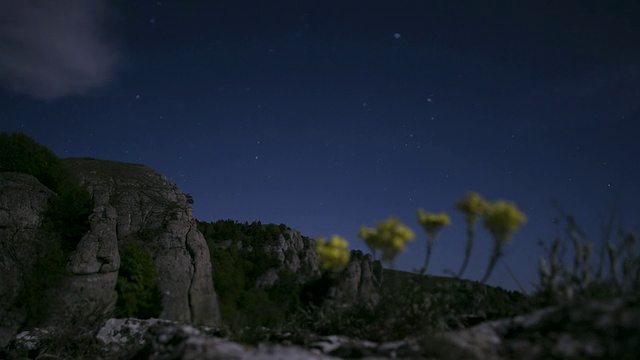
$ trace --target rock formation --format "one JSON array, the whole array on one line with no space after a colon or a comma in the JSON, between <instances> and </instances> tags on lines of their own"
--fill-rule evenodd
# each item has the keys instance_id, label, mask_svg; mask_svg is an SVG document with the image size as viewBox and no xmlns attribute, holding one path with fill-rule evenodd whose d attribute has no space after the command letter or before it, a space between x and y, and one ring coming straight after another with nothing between
<instances>
[{"instance_id":1,"label":"rock formation","mask_svg":"<svg viewBox=\"0 0 640 360\"><path fill-rule=\"evenodd\" d=\"M38 243L45 241L40 232L43 211L46 209L48 200L54 193L43 185L34 176L18 173L0 173L0 346L4 346L20 327L25 320L26 314L25 310L15 305L21 288L22 278L31 267L35 258L39 255Z\"/></svg>"},{"instance_id":2,"label":"rock formation","mask_svg":"<svg viewBox=\"0 0 640 360\"><path fill-rule=\"evenodd\" d=\"M89 191L94 201L94 210L90 217L90 228L71 255L66 269L73 275L63 277L61 284L52 288L48 297L49 307L44 325L56 323L69 317L69 312L75 309L79 311L107 310L113 307L116 299L115 287L120 263L119 248L126 241L135 240L151 252L158 271L158 286L162 293L162 318L188 323L214 325L220 324L220 316L212 280L212 272L208 249L202 234L198 231L185 195L164 177L146 166L91 159L65 159L65 163L70 168L78 183ZM40 230L42 215L50 196L57 196L30 175L11 173L1 173L0 178L0 268L3 276L0 285L0 346L19 328L25 317L15 302L21 279L39 247L34 245L46 240Z\"/></svg>"},{"instance_id":3,"label":"rock formation","mask_svg":"<svg viewBox=\"0 0 640 360\"><path fill-rule=\"evenodd\" d=\"M285 268L295 273L301 283L306 281L310 278L315 276L320 272L317 263L317 255L311 243L302 237L299 231L291 229L286 229L275 241L267 239L260 247L244 250L251 251L257 251L275 257L282 264L282 268ZM271 269L257 280L256 286L263 287L274 285L277 281L277 271L281 269Z\"/></svg>"},{"instance_id":4,"label":"rock formation","mask_svg":"<svg viewBox=\"0 0 640 360\"><path fill-rule=\"evenodd\" d=\"M291 229L286 229L275 239L263 238L259 245L243 245L241 241L237 243L238 252L258 252L267 256L276 258L282 266L267 269L264 273L257 278L255 286L261 288L277 285L279 280L278 272L283 269L287 269L294 273L299 284L305 284L319 279L322 274L314 240L304 236L297 230ZM357 302L375 304L379 298L379 284L382 274L382 265L378 262L374 262L369 254L365 255L360 251L352 251L350 263L343 272L336 274L334 285L326 292L329 298L338 301L352 303ZM217 248L224 250L233 244L233 240L227 239L216 244Z\"/></svg>"},{"instance_id":5,"label":"rock formation","mask_svg":"<svg viewBox=\"0 0 640 360\"><path fill-rule=\"evenodd\" d=\"M119 267L118 246L128 239L134 239L143 243L152 253L158 272L158 286L162 294L163 309L160 318L198 324L217 325L220 320L215 291L213 285L209 252L202 234L198 231L185 195L162 175L145 166L91 159L67 159L67 163L82 186L88 190L94 199L95 211L91 218L91 230L81 241L69 264L70 270L78 276L70 278L70 287L74 286L75 280L87 276L99 276L113 273ZM114 288L106 283L95 285L106 293ZM61 295L69 293L66 289L61 289Z\"/></svg>"},{"instance_id":6,"label":"rock formation","mask_svg":"<svg viewBox=\"0 0 640 360\"><path fill-rule=\"evenodd\" d=\"M338 279L337 284L330 290L329 294L330 298L351 303L367 304L374 305L379 301L380 297L379 287L382 274L382 267L379 261L373 262L370 254L364 254L360 251L351 251L351 260L349 264Z\"/></svg>"}]
</instances>

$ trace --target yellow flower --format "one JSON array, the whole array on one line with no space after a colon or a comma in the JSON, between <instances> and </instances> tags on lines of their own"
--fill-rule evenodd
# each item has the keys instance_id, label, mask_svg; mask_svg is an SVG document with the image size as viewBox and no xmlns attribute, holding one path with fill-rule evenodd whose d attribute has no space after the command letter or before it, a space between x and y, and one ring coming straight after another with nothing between
<instances>
[{"instance_id":1,"label":"yellow flower","mask_svg":"<svg viewBox=\"0 0 640 360\"><path fill-rule=\"evenodd\" d=\"M475 219L484 212L488 205L486 201L477 193L473 192L469 192L463 199L455 203L456 208L464 214L469 224L472 225L475 223Z\"/></svg>"},{"instance_id":2,"label":"yellow flower","mask_svg":"<svg viewBox=\"0 0 640 360\"><path fill-rule=\"evenodd\" d=\"M378 235L378 231L376 229L363 226L361 226L359 233L359 237L363 239L368 246L373 250L378 248L382 246Z\"/></svg>"},{"instance_id":3,"label":"yellow flower","mask_svg":"<svg viewBox=\"0 0 640 360\"><path fill-rule=\"evenodd\" d=\"M442 227L451 224L451 221L449 217L446 213L441 213L437 214L431 213L427 213L422 209L418 209L418 219L419 223L423 226L426 231L431 237L435 237Z\"/></svg>"},{"instance_id":4,"label":"yellow flower","mask_svg":"<svg viewBox=\"0 0 640 360\"><path fill-rule=\"evenodd\" d=\"M402 249L405 243L414 240L415 234L412 230L402 223L396 217L392 217L378 224L378 236L382 244L387 247L398 247L393 245L394 244L402 243Z\"/></svg>"},{"instance_id":5,"label":"yellow flower","mask_svg":"<svg viewBox=\"0 0 640 360\"><path fill-rule=\"evenodd\" d=\"M348 249L348 241L342 237L334 234L329 241L322 238L317 239L316 244L316 251L320 258L320 264L322 268L330 270L342 270L348 265L350 258L350 253Z\"/></svg>"},{"instance_id":6,"label":"yellow flower","mask_svg":"<svg viewBox=\"0 0 640 360\"><path fill-rule=\"evenodd\" d=\"M512 233L527 221L526 216L518 210L517 206L513 203L501 200L495 202L487 205L483 215L484 224L488 231L493 235L495 239L501 242L505 242L509 240Z\"/></svg>"},{"instance_id":7,"label":"yellow flower","mask_svg":"<svg viewBox=\"0 0 640 360\"><path fill-rule=\"evenodd\" d=\"M375 229L362 226L359 231L359 235L366 243L370 247L374 253L378 250L382 250L382 260L391 264L396 255L405 248L407 242L414 240L415 234L412 230L405 225L401 223L399 219L392 217L379 223Z\"/></svg>"}]
</instances>

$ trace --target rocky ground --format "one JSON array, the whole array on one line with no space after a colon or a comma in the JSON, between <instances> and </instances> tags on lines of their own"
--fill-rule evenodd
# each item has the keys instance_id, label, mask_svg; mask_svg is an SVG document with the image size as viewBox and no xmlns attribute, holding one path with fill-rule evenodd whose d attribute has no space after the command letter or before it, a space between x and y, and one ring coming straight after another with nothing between
<instances>
[{"instance_id":1,"label":"rocky ground","mask_svg":"<svg viewBox=\"0 0 640 360\"><path fill-rule=\"evenodd\" d=\"M340 336L321 336L307 335L303 338L291 333L269 333L270 340L254 345L243 344L229 340L219 328L187 325L165 320L109 319L92 333L85 349L75 348L75 355L80 358L87 357L106 359L321 359L348 358L377 359L627 359L637 359L640 355L640 296L629 296L605 301L593 301L543 309L521 316L483 323L460 331L438 332L413 336L399 341L379 343ZM70 348L54 327L19 333L2 354L5 358L65 358L64 350Z\"/></svg>"}]
</instances>

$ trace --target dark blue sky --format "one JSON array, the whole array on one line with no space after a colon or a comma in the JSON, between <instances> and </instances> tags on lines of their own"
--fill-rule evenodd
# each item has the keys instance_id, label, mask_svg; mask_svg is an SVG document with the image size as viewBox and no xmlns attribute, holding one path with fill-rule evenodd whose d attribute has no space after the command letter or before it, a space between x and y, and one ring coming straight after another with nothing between
<instances>
[{"instance_id":1,"label":"dark blue sky","mask_svg":"<svg viewBox=\"0 0 640 360\"><path fill-rule=\"evenodd\" d=\"M627 228L639 230L638 205L640 198L640 8L632 1L531 2L491 2L373 1L101 1L62 0L58 2L5 0L0 8L0 131L22 131L63 157L90 157L148 164L195 198L194 215L200 220L228 219L284 223L311 237L341 234L356 248L367 250L356 235L360 225L370 226L395 214L420 235L398 259L396 268L410 270L422 265L425 239L416 222L416 209L450 212L454 222L437 241L429 273L441 275L444 268L459 269L464 249L464 220L452 207L470 189L490 200L505 199L516 202L530 220L517 234L505 260L528 290L536 279L537 259L542 253L537 241L554 239L552 199L556 199L596 239L607 213L616 206ZM481 230L466 277L478 280L487 264L491 239ZM501 264L489 282L512 290L516 285Z\"/></svg>"}]
</instances>

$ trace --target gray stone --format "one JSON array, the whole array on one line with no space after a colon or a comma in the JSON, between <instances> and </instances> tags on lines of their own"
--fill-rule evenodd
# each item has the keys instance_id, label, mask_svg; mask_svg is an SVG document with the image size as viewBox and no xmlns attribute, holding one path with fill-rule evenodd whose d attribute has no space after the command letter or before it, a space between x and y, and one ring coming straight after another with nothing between
<instances>
[{"instance_id":1,"label":"gray stone","mask_svg":"<svg viewBox=\"0 0 640 360\"><path fill-rule=\"evenodd\" d=\"M547 359L551 358L576 359L588 358L592 359L637 358L640 354L640 298L637 294L604 301L585 301L564 306L541 309L530 314L496 321L486 322L462 331L440 334L426 341L426 353L433 354L429 348L437 346L440 350L436 352L439 358L450 359L463 357L469 359Z\"/></svg>"},{"instance_id":2,"label":"gray stone","mask_svg":"<svg viewBox=\"0 0 640 360\"><path fill-rule=\"evenodd\" d=\"M80 184L89 190L94 199L95 211L91 218L91 230L82 240L72 259L70 268L75 274L102 273L116 270L119 265L118 247L127 241L134 240L142 243L152 253L158 272L158 286L162 294L162 318L190 323L214 325L219 324L220 318L215 291L213 287L209 250L202 234L198 231L185 195L162 175L143 165L132 164L90 159L66 159L65 163L72 169ZM109 298L108 289L106 285L104 297Z\"/></svg>"},{"instance_id":3,"label":"gray stone","mask_svg":"<svg viewBox=\"0 0 640 360\"><path fill-rule=\"evenodd\" d=\"M380 299L379 288L379 283L381 275L381 266L379 262L373 262L371 255L362 253L361 251L352 251L350 262L343 272L338 276L337 285L332 288L329 292L330 298L343 302L366 304L372 306L378 303Z\"/></svg>"},{"instance_id":4,"label":"gray stone","mask_svg":"<svg viewBox=\"0 0 640 360\"><path fill-rule=\"evenodd\" d=\"M269 268L271 269L266 270L268 271L257 278L255 286L259 288L266 288L271 286L276 285L279 280L279 277L275 268Z\"/></svg>"},{"instance_id":5,"label":"gray stone","mask_svg":"<svg viewBox=\"0 0 640 360\"><path fill-rule=\"evenodd\" d=\"M552 358L573 359L636 359L640 353L640 301L638 294L604 301L589 301L539 310L526 315L484 323L464 330L416 336L396 341L380 343L337 335L321 336L309 335L303 343L294 346L290 342L291 334L282 334L280 343L262 343L258 345L245 345L220 337L220 329L208 327L188 325L166 320L110 319L103 324L95 337L101 347L99 351L104 359L146 358L157 359L314 359L352 358L373 359L428 359L439 360L466 359L488 359L499 360L514 359L539 360ZM60 331L54 327L19 333L9 347L19 352L28 350L41 353L47 337L55 336Z\"/></svg>"},{"instance_id":6,"label":"gray stone","mask_svg":"<svg viewBox=\"0 0 640 360\"><path fill-rule=\"evenodd\" d=\"M41 253L41 243L45 241L40 231L43 211L47 208L48 199L55 194L43 185L34 176L18 173L0 173L0 347L5 346L20 328L26 317L25 311L16 303L18 294L22 286L22 277L31 269L33 262Z\"/></svg>"},{"instance_id":7,"label":"gray stone","mask_svg":"<svg viewBox=\"0 0 640 360\"><path fill-rule=\"evenodd\" d=\"M151 252L158 271L158 286L162 293L162 318L195 324L218 325L220 320L217 298L213 285L209 250L202 235L198 230L185 195L162 175L143 165L88 159L64 159L79 184L88 190L94 201L94 209L89 219L90 227L70 256L67 269L72 275L63 278L61 284L52 288L47 295L48 311L42 325L54 325L66 320L71 315L107 313L114 307L117 295L115 289L120 262L119 248L128 241L135 241ZM0 299L0 345L4 345L23 323L26 315L15 302L22 283L21 277L31 268L32 259L37 258L39 246L45 242L40 227L48 199L55 194L29 175L14 173L1 173L0 178Z\"/></svg>"},{"instance_id":8,"label":"gray stone","mask_svg":"<svg viewBox=\"0 0 640 360\"><path fill-rule=\"evenodd\" d=\"M318 256L315 250L315 240L302 236L299 231L292 229L287 229L276 240L270 239L263 239L263 244L259 249L250 249L276 258L283 264L278 268L271 268L257 278L255 286L261 288L277 285L279 272L284 269L291 271L296 275L296 281L301 284L307 283L319 279L322 273ZM380 300L379 287L382 268L380 262L374 262L369 254L365 255L360 251L352 251L350 264L340 273L336 274L336 285L330 289L328 295L332 300L342 302L358 302L373 305ZM223 241L217 245L226 248L231 245L231 241ZM248 251L240 245L239 250Z\"/></svg>"}]
</instances>

